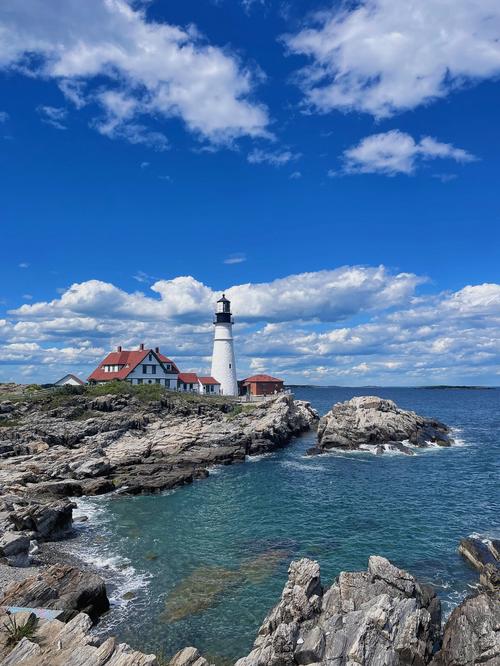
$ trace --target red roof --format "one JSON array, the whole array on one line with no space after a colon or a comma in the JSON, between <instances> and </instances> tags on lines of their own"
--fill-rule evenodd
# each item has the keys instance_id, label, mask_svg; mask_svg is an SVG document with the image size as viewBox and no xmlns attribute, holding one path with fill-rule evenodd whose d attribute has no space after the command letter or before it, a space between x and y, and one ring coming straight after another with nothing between
<instances>
[{"instance_id":1,"label":"red roof","mask_svg":"<svg viewBox=\"0 0 500 666\"><path fill-rule=\"evenodd\" d=\"M210 376L206 376L208 377L199 377L199 380L201 384L206 385L220 385L220 382L219 382L214 378Z\"/></svg>"},{"instance_id":2,"label":"red roof","mask_svg":"<svg viewBox=\"0 0 500 666\"><path fill-rule=\"evenodd\" d=\"M179 373L179 371L176 365L172 360L160 353L156 353L157 356L162 363L167 363L171 364L173 372L175 373Z\"/></svg>"},{"instance_id":3,"label":"red roof","mask_svg":"<svg viewBox=\"0 0 500 666\"><path fill-rule=\"evenodd\" d=\"M178 372L177 368L174 363L161 354L157 354L153 349L143 349L145 350L125 351L118 351L109 353L106 357L92 373L88 378L89 381L104 381L121 380L126 379L129 374L145 359L147 355L151 353L157 357L163 363L168 362L172 364L174 372ZM102 367L107 365L123 365L121 369L115 372L106 372Z\"/></svg>"},{"instance_id":4,"label":"red roof","mask_svg":"<svg viewBox=\"0 0 500 666\"><path fill-rule=\"evenodd\" d=\"M196 373L180 373L178 376L178 380L186 384L194 384L198 383L198 377Z\"/></svg>"},{"instance_id":5,"label":"red roof","mask_svg":"<svg viewBox=\"0 0 500 666\"><path fill-rule=\"evenodd\" d=\"M259 383L257 382L264 383L268 382L277 383L284 383L284 380L273 377L269 375L261 374L257 374L240 381L243 383Z\"/></svg>"}]
</instances>

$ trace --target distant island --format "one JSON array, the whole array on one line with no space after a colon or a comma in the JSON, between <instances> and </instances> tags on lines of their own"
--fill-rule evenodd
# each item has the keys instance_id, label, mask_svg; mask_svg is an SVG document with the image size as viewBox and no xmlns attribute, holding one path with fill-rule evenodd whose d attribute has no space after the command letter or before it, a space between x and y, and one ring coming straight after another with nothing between
<instances>
[{"instance_id":1,"label":"distant island","mask_svg":"<svg viewBox=\"0 0 500 666\"><path fill-rule=\"evenodd\" d=\"M464 386L458 385L456 386L452 385L433 385L429 386L415 387L417 388L433 390L434 389L438 389L469 390L494 390L498 387L480 386L470 386L462 385Z\"/></svg>"}]
</instances>

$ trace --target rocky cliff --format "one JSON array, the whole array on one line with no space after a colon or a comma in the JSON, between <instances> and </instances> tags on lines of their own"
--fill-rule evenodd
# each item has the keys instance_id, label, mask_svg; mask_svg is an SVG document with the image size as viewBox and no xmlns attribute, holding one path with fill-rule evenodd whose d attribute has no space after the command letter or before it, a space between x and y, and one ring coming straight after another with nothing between
<instances>
[{"instance_id":1,"label":"rocky cliff","mask_svg":"<svg viewBox=\"0 0 500 666\"><path fill-rule=\"evenodd\" d=\"M336 404L320 421L318 427L318 446L309 450L309 454L318 454L332 448L351 450L362 449L381 454L387 451L399 451L410 455L414 453L412 447L424 448L433 444L441 446L449 446L453 444L449 428L438 420L422 417L411 411L402 410L392 401L373 396L354 397L346 402Z\"/></svg>"}]
</instances>

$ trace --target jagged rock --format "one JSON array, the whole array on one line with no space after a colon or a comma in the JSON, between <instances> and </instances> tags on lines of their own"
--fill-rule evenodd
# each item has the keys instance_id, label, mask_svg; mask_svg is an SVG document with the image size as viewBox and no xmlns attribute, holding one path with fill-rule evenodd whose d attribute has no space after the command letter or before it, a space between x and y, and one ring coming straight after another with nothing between
<instances>
[{"instance_id":1,"label":"jagged rock","mask_svg":"<svg viewBox=\"0 0 500 666\"><path fill-rule=\"evenodd\" d=\"M17 531L28 531L36 533L36 538L40 540L47 540L59 537L69 530L72 524L72 511L75 506L73 503L67 500L61 501L53 501L46 504L32 501L28 503L24 503L13 508L9 514L9 520Z\"/></svg>"},{"instance_id":2,"label":"jagged rock","mask_svg":"<svg viewBox=\"0 0 500 666\"><path fill-rule=\"evenodd\" d=\"M424 666L430 659L440 631L440 605L438 599L430 589L420 584L409 574L397 568L384 558L373 556L369 558L368 572L342 573L330 589L323 593L320 581L318 563L305 559L293 562L289 570L289 578L279 603L264 620L251 653L237 662L236 666L292 666L296 664L347 666L358 664L365 666L398 666L402 664Z\"/></svg>"},{"instance_id":3,"label":"jagged rock","mask_svg":"<svg viewBox=\"0 0 500 666\"><path fill-rule=\"evenodd\" d=\"M500 662L500 599L498 595L482 593L464 600L452 613L445 626L442 647L431 663L431 666L471 666L482 663L486 666L498 666Z\"/></svg>"},{"instance_id":4,"label":"jagged rock","mask_svg":"<svg viewBox=\"0 0 500 666\"><path fill-rule=\"evenodd\" d=\"M169 666L209 666L207 660L202 657L197 649L193 647L187 647L177 653L169 662Z\"/></svg>"},{"instance_id":5,"label":"jagged rock","mask_svg":"<svg viewBox=\"0 0 500 666\"><path fill-rule=\"evenodd\" d=\"M86 614L80 613L66 624L58 619L52 620L39 619L32 640L24 638L14 646L8 642L8 637L4 628L6 616L0 617L0 666L64 666L159 666L155 655L142 653L134 650L124 643L117 644L114 638L109 638L101 643L91 635L92 620ZM16 613L14 617L17 618L22 614Z\"/></svg>"},{"instance_id":6,"label":"jagged rock","mask_svg":"<svg viewBox=\"0 0 500 666\"><path fill-rule=\"evenodd\" d=\"M318 427L318 445L308 452L314 455L331 448L372 450L379 454L387 450L399 450L404 453L412 454L411 449L402 442L408 440L413 446L424 447L432 443L442 446L450 446L453 442L449 435L449 428L440 422L422 417L413 412L400 409L392 400L385 400L375 396L355 397L345 402L336 404L326 415L321 418Z\"/></svg>"},{"instance_id":7,"label":"jagged rock","mask_svg":"<svg viewBox=\"0 0 500 666\"><path fill-rule=\"evenodd\" d=\"M111 470L111 466L109 460L104 457L100 458L92 458L82 463L78 462L74 466L70 465L70 468L73 468L73 474L76 479L82 479L108 476Z\"/></svg>"},{"instance_id":8,"label":"jagged rock","mask_svg":"<svg viewBox=\"0 0 500 666\"><path fill-rule=\"evenodd\" d=\"M473 537L461 539L458 549L461 554L480 572L480 581L484 588L494 591L500 589L500 563L498 545L498 541Z\"/></svg>"},{"instance_id":9,"label":"jagged rock","mask_svg":"<svg viewBox=\"0 0 500 666\"><path fill-rule=\"evenodd\" d=\"M8 564L19 566L27 565L29 561L28 556L30 541L28 537L23 534L12 532L5 532L0 535L0 557L5 558Z\"/></svg>"},{"instance_id":10,"label":"jagged rock","mask_svg":"<svg viewBox=\"0 0 500 666\"><path fill-rule=\"evenodd\" d=\"M73 611L84 611L94 619L109 609L109 603L104 582L101 577L93 573L82 571L70 566L56 564L44 569L37 575L28 578L20 582L13 583L4 590L0 603L5 606L40 607Z\"/></svg>"}]
</instances>

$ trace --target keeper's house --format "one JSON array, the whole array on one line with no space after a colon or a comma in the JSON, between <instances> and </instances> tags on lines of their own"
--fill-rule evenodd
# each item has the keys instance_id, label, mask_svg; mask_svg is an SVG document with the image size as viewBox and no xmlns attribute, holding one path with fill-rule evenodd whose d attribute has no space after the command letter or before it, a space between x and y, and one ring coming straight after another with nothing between
<instances>
[{"instance_id":1,"label":"keeper's house","mask_svg":"<svg viewBox=\"0 0 500 666\"><path fill-rule=\"evenodd\" d=\"M99 365L88 378L89 383L103 383L115 380L123 380L135 385L140 384L159 384L168 388L177 389L179 370L173 361L161 354L159 348L151 349L145 349L144 344L141 344L139 350L130 351L124 350L119 346L115 352L111 352Z\"/></svg>"}]
</instances>

